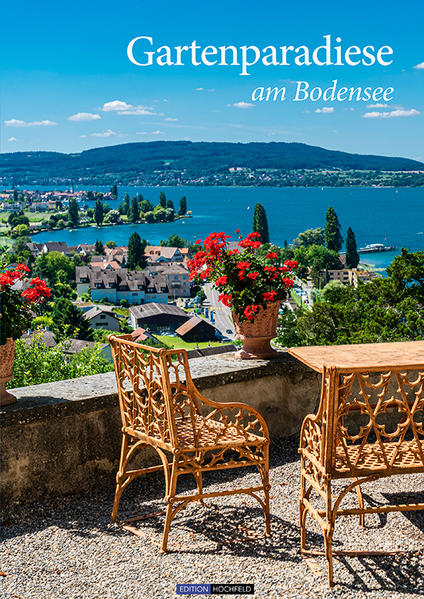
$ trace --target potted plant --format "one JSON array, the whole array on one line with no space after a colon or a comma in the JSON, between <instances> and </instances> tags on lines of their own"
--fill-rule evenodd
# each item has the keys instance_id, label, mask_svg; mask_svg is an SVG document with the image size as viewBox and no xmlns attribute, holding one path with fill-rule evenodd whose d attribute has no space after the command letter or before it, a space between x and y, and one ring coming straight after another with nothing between
<instances>
[{"instance_id":1,"label":"potted plant","mask_svg":"<svg viewBox=\"0 0 424 599\"><path fill-rule=\"evenodd\" d=\"M5 383L13 378L13 366L15 350L15 341L29 328L36 308L46 297L50 297L51 293L44 280L37 277L29 279L30 269L24 264L18 264L13 270L7 270L0 274L0 405L4 406L16 402L16 398L5 389Z\"/></svg>"},{"instance_id":2,"label":"potted plant","mask_svg":"<svg viewBox=\"0 0 424 599\"><path fill-rule=\"evenodd\" d=\"M289 278L289 272L297 267L297 262L287 260L281 266L277 254L271 251L265 253L257 251L261 245L259 233L250 233L245 239L236 231L239 237L238 246L232 249L228 249L227 240L231 237L221 232L210 234L203 242L196 240L199 250L188 263L191 280L195 280L200 284L210 281L219 293L218 300L231 309L237 337L243 341L243 347L237 355L242 359L265 358L275 357L276 351L271 348L270 341L275 337L280 303L287 298L287 291L293 284L293 280Z\"/></svg>"}]
</instances>

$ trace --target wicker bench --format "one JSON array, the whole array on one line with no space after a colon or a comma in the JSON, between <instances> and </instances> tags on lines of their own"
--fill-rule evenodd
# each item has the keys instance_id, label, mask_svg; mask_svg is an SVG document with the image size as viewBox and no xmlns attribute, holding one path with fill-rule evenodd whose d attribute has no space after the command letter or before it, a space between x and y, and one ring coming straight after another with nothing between
<instances>
[{"instance_id":1,"label":"wicker bench","mask_svg":"<svg viewBox=\"0 0 424 599\"><path fill-rule=\"evenodd\" d=\"M360 487L364 483L380 478L401 474L424 472L424 341L415 342L354 345L344 346L293 348L289 350L292 355L322 374L321 402L316 415L308 415L304 420L300 438L301 474L300 520L301 532L301 551L306 553L306 518L309 513L319 524L323 532L328 569L329 586L333 586L333 553L352 555L359 552L332 552L332 539L336 517L348 515L359 515L360 525L364 525L364 515L368 513L382 513L424 509L424 503L365 506ZM347 494L355 488L358 498L358 508L341 509L340 504ZM332 480L353 479L332 501ZM321 500L322 508L316 507L316 499Z\"/></svg>"},{"instance_id":2,"label":"wicker bench","mask_svg":"<svg viewBox=\"0 0 424 599\"><path fill-rule=\"evenodd\" d=\"M132 342L130 336L109 336L111 345L117 382L122 423L122 446L119 470L116 477L116 492L111 521L116 521L121 494L131 481L140 475L163 469L165 477L165 496L167 507L161 551L166 551L170 524L176 514L190 502L218 496L241 494L249 495L259 502L264 511L266 536L270 535L269 489L269 433L264 419L254 408L242 403L217 403L206 398L196 388L191 377L186 350L155 349ZM203 492L202 472L253 466L257 467L260 477L257 486L212 492ZM161 465L140 469L131 469L130 463L135 453L147 445L153 447L160 457ZM197 484L197 492L186 494L177 494L177 479L184 474L192 474Z\"/></svg>"}]
</instances>

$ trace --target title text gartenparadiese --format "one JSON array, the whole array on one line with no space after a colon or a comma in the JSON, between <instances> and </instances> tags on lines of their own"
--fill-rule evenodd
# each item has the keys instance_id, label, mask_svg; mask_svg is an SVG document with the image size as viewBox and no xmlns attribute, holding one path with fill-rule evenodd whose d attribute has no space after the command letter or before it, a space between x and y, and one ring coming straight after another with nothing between
<instances>
[{"instance_id":1,"label":"title text gartenparadiese","mask_svg":"<svg viewBox=\"0 0 424 599\"><path fill-rule=\"evenodd\" d=\"M188 64L195 66L203 65L207 67L222 66L234 66L239 67L239 76L251 76L251 67L257 64L262 64L267 67L290 66L356 66L361 65L367 67L378 65L386 67L393 63L393 48L387 45L379 47L368 45L362 47L355 45L344 47L341 37L336 37L333 43L331 35L323 35L324 43L313 48L306 45L297 46L289 45L259 47L255 45L245 45L241 46L227 45L218 46L210 45L202 46L194 40L190 44L173 46L163 45L155 47L153 38L148 36L139 36L132 39L127 46L127 54L130 61L134 64L141 67L148 67L153 65L164 66L184 66Z\"/></svg>"}]
</instances>

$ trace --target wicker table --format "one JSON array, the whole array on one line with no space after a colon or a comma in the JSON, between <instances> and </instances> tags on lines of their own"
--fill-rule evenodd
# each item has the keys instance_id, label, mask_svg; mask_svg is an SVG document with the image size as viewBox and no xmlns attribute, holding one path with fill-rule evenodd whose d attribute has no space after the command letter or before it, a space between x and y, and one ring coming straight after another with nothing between
<instances>
[{"instance_id":1,"label":"wicker table","mask_svg":"<svg viewBox=\"0 0 424 599\"><path fill-rule=\"evenodd\" d=\"M424 341L390 343L290 348L289 353L322 375L321 401L317 414L305 416L300 436L301 478L300 517L301 533L301 550L306 553L305 524L308 513L320 524L323 533L329 572L329 585L333 584L332 554L345 552L332 552L332 537L337 516L358 514L362 525L366 513L384 513L395 511L424 510L424 503L411 503L365 506L360 488L362 483L398 474L424 473ZM358 508L340 509L340 503L353 488L358 494ZM354 479L336 496L332 497L332 482L336 479ZM324 503L324 510L314 505L316 499Z\"/></svg>"}]
</instances>

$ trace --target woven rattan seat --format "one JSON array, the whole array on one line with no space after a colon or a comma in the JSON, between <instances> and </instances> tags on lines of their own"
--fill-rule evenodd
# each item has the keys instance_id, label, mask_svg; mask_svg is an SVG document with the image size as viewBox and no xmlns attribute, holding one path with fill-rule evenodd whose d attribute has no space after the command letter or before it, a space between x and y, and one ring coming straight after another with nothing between
<instances>
[{"instance_id":1,"label":"woven rattan seat","mask_svg":"<svg viewBox=\"0 0 424 599\"><path fill-rule=\"evenodd\" d=\"M128 484L137 476L160 469L164 471L167 508L161 551L166 551L170 524L177 512L190 502L221 495L241 494L250 495L258 501L264 510L266 535L270 535L269 496L269 434L265 421L255 409L243 403L220 403L209 400L198 391L192 380L186 350L156 349L134 343L126 334L119 337L111 335L109 339L112 348L118 391L123 434L121 456L112 515L112 523L116 520L121 494ZM214 470L245 467L255 465L258 469L262 481L257 486L208 493L203 491L202 473ZM130 469L130 462L136 452L147 445L154 447L163 465L140 469ZM197 493L178 495L177 490L177 478L184 473L194 475L197 487ZM259 492L263 493L263 499L259 496Z\"/></svg>"},{"instance_id":2,"label":"woven rattan seat","mask_svg":"<svg viewBox=\"0 0 424 599\"><path fill-rule=\"evenodd\" d=\"M224 446L228 446L249 444L262 445L266 443L266 439L257 435L251 434L244 435L239 432L236 427L226 427L223 423L207 420L201 416L197 416L193 423L192 419L181 419L176 421L178 439L180 447L188 448Z\"/></svg>"},{"instance_id":3,"label":"woven rattan seat","mask_svg":"<svg viewBox=\"0 0 424 599\"><path fill-rule=\"evenodd\" d=\"M323 532L329 571L329 585L333 585L332 548L332 537L337 516L359 514L360 524L364 524L364 514L424 509L424 503L365 506L360 486L368 481L399 474L424 473L424 341L412 342L319 347L291 348L290 353L322 374L321 402L316 415L308 415L303 422L300 441L301 469L301 495L300 504L301 550L306 553L306 518L309 513L319 524ZM349 492L356 489L359 507L350 509L341 509L340 504ZM334 500L332 493L332 479L353 479ZM315 501L322 501L322 510L315 506Z\"/></svg>"}]
</instances>

